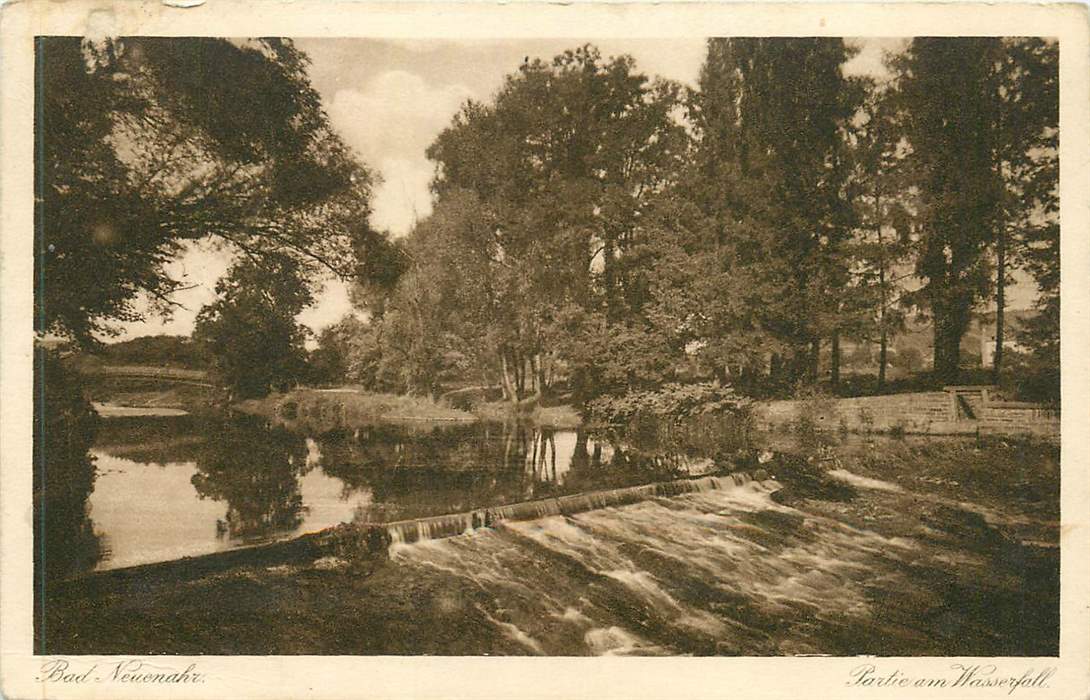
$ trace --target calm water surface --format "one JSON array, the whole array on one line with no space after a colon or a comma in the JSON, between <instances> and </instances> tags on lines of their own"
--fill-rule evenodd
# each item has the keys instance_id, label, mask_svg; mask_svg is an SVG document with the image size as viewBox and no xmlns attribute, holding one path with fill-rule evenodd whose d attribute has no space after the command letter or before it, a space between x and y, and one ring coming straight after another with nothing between
<instances>
[{"instance_id":1,"label":"calm water surface","mask_svg":"<svg viewBox=\"0 0 1090 700\"><path fill-rule=\"evenodd\" d=\"M95 569L109 569L208 553L315 532L347 521L380 522L457 512L485 506L704 473L713 469L711 459L680 454L637 452L607 438L573 430L544 430L526 426L480 424L469 426L406 428L385 426L307 436L244 415L216 421L187 416L112 417L104 421L92 453L97 476L88 500L88 514L98 545Z\"/></svg>"}]
</instances>

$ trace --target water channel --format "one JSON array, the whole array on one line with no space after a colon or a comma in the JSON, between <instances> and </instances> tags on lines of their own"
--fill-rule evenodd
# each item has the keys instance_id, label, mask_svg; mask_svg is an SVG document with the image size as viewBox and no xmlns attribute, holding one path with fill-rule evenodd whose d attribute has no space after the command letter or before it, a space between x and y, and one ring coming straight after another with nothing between
<instances>
[{"instance_id":1,"label":"water channel","mask_svg":"<svg viewBox=\"0 0 1090 700\"><path fill-rule=\"evenodd\" d=\"M1038 655L1055 651L1058 640L1058 534L1052 489L995 494L978 486L971 495L951 479L971 476L955 464L930 474L879 470L864 475L833 465L816 466L830 449L812 445L796 452L800 472L768 467L778 479L723 474L737 449L720 436L695 432L681 443L584 430L550 430L521 425L385 426L305 434L252 417L133 416L103 420L90 455L95 477L69 513L49 512L52 569L72 575L173 559L295 537L345 522L388 523L528 502L569 502L591 492L631 491L636 484L689 484L625 503L603 501L575 512L548 509L451 537L394 537L387 558L362 573L346 558L263 568L180 588L132 589L112 601L141 606L141 625L110 630L115 653L226 653L654 655L925 654ZM73 587L54 607L47 636L61 649L80 650L84 634L111 625L109 608ZM150 650L125 636L144 625L170 625L177 613L161 596L193 596L233 633L183 633ZM944 451L969 462L981 450L969 442L888 441L841 437L836 450L875 454L926 471L933 465L912 456L921 444L932 462ZM261 604L260 615L246 606L217 604L225 595L236 601L241 586ZM763 443L747 447L753 466L769 452ZM1055 470L1050 452L1039 452L1045 459L1032 470ZM280 620L308 620L314 636ZM989 454L1009 454L1001 444Z\"/></svg>"}]
</instances>

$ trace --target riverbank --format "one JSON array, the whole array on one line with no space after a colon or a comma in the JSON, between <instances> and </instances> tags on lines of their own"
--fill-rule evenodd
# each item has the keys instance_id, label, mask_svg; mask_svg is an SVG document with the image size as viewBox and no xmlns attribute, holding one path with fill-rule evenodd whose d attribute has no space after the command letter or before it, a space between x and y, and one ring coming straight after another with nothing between
<instances>
[{"instance_id":1,"label":"riverbank","mask_svg":"<svg viewBox=\"0 0 1090 700\"><path fill-rule=\"evenodd\" d=\"M467 423L476 421L477 417L470 412L454 408L425 397L372 393L350 387L340 387L331 389L297 388L285 393L273 393L263 398L241 401L233 407L241 412L256 415L293 427L307 428L322 431L383 423L403 424L408 423Z\"/></svg>"},{"instance_id":2,"label":"riverbank","mask_svg":"<svg viewBox=\"0 0 1090 700\"><path fill-rule=\"evenodd\" d=\"M553 429L574 429L583 425L583 418L575 408L568 404L563 404L547 406L537 404L517 413L509 402L500 401L477 404L472 407L471 411L482 420L494 422L504 422L516 418L538 427Z\"/></svg>"},{"instance_id":3,"label":"riverbank","mask_svg":"<svg viewBox=\"0 0 1090 700\"><path fill-rule=\"evenodd\" d=\"M773 493L753 486L660 498L571 516L552 516L417 545L395 547L391 559L376 558L353 546L310 561L232 567L209 575L120 582L91 591L72 587L47 599L47 653L388 654L513 654L676 653L738 655L830 654L929 655L1055 655L1058 646L1059 454L1056 446L1036 441L852 438L772 447L761 459L780 485Z\"/></svg>"},{"instance_id":4,"label":"riverbank","mask_svg":"<svg viewBox=\"0 0 1090 700\"><path fill-rule=\"evenodd\" d=\"M542 428L572 429L583 425L582 417L571 405L563 404L550 406L526 405L517 410L508 402L479 402L465 408L455 408L443 399L436 400L426 397L374 393L353 387L331 388L298 388L285 393L273 393L266 397L239 402L235 407L239 411L283 423L289 427L306 427L321 430L340 428L353 428L382 423L395 424L419 424L470 423L478 420L499 423L516 420Z\"/></svg>"}]
</instances>

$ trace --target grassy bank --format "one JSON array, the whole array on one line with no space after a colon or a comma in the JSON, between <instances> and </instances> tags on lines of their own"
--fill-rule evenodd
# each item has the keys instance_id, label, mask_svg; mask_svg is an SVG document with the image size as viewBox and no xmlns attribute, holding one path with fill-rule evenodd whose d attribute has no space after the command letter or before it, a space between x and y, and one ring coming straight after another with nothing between
<instances>
[{"instance_id":1,"label":"grassy bank","mask_svg":"<svg viewBox=\"0 0 1090 700\"><path fill-rule=\"evenodd\" d=\"M245 413L262 416L289 426L306 427L319 430L345 428L382 423L427 423L472 422L478 419L470 412L450 407L444 403L425 397L372 393L348 387L331 389L298 388L286 393L275 393L263 398L243 401L236 405L237 409Z\"/></svg>"},{"instance_id":2,"label":"grassy bank","mask_svg":"<svg viewBox=\"0 0 1090 700\"><path fill-rule=\"evenodd\" d=\"M541 427L557 429L573 429L583 424L582 418L574 408L565 404L550 406L526 405L518 409L503 401L474 403L466 408L456 408L446 399L435 400L427 397L374 393L351 387L339 387L330 389L298 388L286 393L275 393L261 399L246 400L236 405L237 410L281 422L289 426L308 427L320 429L346 428L377 423L407 424L424 423L463 423L477 421L504 422L516 419Z\"/></svg>"},{"instance_id":3,"label":"grassy bank","mask_svg":"<svg viewBox=\"0 0 1090 700\"><path fill-rule=\"evenodd\" d=\"M515 411L509 402L490 402L476 405L472 408L473 413L483 420L495 422L502 422L517 418L540 427L556 429L572 429L580 427L583 423L581 415L571 406L566 404L551 406L544 406L536 405L521 411Z\"/></svg>"}]
</instances>

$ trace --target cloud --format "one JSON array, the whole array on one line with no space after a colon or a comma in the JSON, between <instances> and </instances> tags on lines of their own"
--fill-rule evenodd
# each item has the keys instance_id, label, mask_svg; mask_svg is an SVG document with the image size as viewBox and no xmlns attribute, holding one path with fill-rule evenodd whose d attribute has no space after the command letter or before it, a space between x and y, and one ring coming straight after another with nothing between
<instances>
[{"instance_id":1,"label":"cloud","mask_svg":"<svg viewBox=\"0 0 1090 700\"><path fill-rule=\"evenodd\" d=\"M433 169L424 156L425 151L467 99L474 97L473 90L461 83L432 86L417 74L403 70L390 70L378 74L361 89L342 89L337 91L328 105L329 118L346 140L370 166L378 171L383 181L376 189L373 204L372 224L381 229L388 229L397 235L405 234L417 219L431 212L431 197L428 188Z\"/></svg>"},{"instance_id":2,"label":"cloud","mask_svg":"<svg viewBox=\"0 0 1090 700\"><path fill-rule=\"evenodd\" d=\"M405 235L418 220L425 218L432 212L432 198L429 187L434 171L433 164L422 156L414 158L385 158L379 167L383 180L373 193L371 225L380 230L388 230L396 236Z\"/></svg>"},{"instance_id":3,"label":"cloud","mask_svg":"<svg viewBox=\"0 0 1090 700\"><path fill-rule=\"evenodd\" d=\"M316 303L299 314L295 319L300 323L317 332L337 322L353 310L347 285L339 280L330 280L316 297Z\"/></svg>"},{"instance_id":4,"label":"cloud","mask_svg":"<svg viewBox=\"0 0 1090 700\"><path fill-rule=\"evenodd\" d=\"M470 89L461 83L430 87L419 75L403 70L389 70L370 80L364 89L341 89L336 92L328 107L328 113L333 124L368 163L375 165L388 158L408 158L421 155L438 133L445 127L466 99L474 96Z\"/></svg>"},{"instance_id":5,"label":"cloud","mask_svg":"<svg viewBox=\"0 0 1090 700\"><path fill-rule=\"evenodd\" d=\"M697 86L701 67L706 57L707 43L704 38L666 39L608 39L596 42L604 56L612 56L622 54L629 54L635 59L637 70L646 74L650 77L659 76L684 83L693 88Z\"/></svg>"}]
</instances>

